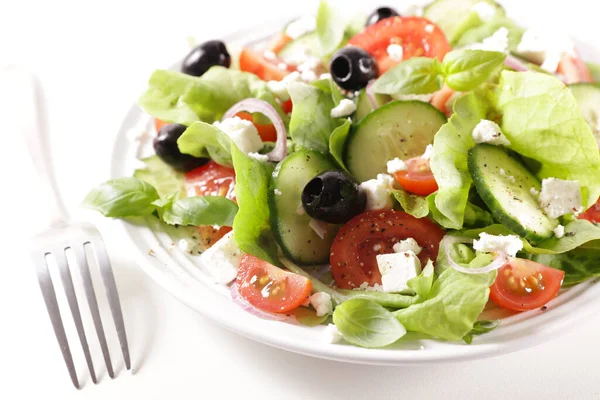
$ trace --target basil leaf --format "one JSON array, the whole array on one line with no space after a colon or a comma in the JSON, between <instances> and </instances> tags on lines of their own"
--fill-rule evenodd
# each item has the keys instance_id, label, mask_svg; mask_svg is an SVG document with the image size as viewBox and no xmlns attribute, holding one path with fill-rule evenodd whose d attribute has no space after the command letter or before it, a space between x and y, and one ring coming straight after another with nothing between
<instances>
[{"instance_id":1,"label":"basil leaf","mask_svg":"<svg viewBox=\"0 0 600 400\"><path fill-rule=\"evenodd\" d=\"M161 198L167 198L172 195L174 195L179 198L185 196L184 174L175 170L155 155L142 160L147 167L143 169L137 169L134 173L134 177L146 182L153 186L157 191Z\"/></svg>"},{"instance_id":2,"label":"basil leaf","mask_svg":"<svg viewBox=\"0 0 600 400\"><path fill-rule=\"evenodd\" d=\"M194 196L196 197L183 198L167 204L161 212L161 216L164 221L169 224L186 226L190 225L195 226L208 225L231 226L238 211L238 207L233 201L221 196Z\"/></svg>"},{"instance_id":3,"label":"basil leaf","mask_svg":"<svg viewBox=\"0 0 600 400\"><path fill-rule=\"evenodd\" d=\"M350 132L351 122L346 119L343 124L336 128L332 133L329 139L329 151L331 155L340 167L347 171L343 158L345 148L346 140Z\"/></svg>"},{"instance_id":4,"label":"basil leaf","mask_svg":"<svg viewBox=\"0 0 600 400\"><path fill-rule=\"evenodd\" d=\"M144 216L152 214L158 208L152 203L160 198L154 187L146 182L133 177L124 177L110 180L93 189L86 197L82 205L84 207L98 211L107 217L113 217L118 218Z\"/></svg>"},{"instance_id":5,"label":"basil leaf","mask_svg":"<svg viewBox=\"0 0 600 400\"><path fill-rule=\"evenodd\" d=\"M219 164L228 167L232 167L231 149L232 141L228 136L215 126L204 122L199 121L191 124L179 138L177 142L180 151L184 154L189 154L195 157L209 157Z\"/></svg>"},{"instance_id":6,"label":"basil leaf","mask_svg":"<svg viewBox=\"0 0 600 400\"><path fill-rule=\"evenodd\" d=\"M470 50L458 50L447 53L443 61L442 67L445 78L446 84L451 88L458 91L470 91L491 78L494 74L498 72L506 58L506 53L480 50Z\"/></svg>"},{"instance_id":7,"label":"basil leaf","mask_svg":"<svg viewBox=\"0 0 600 400\"><path fill-rule=\"evenodd\" d=\"M348 342L362 347L371 348L382 347L392 344L405 335L406 331L400 322L395 318L392 313L373 301L362 299L351 299L337 306L333 314L333 321L343 337Z\"/></svg>"},{"instance_id":8,"label":"basil leaf","mask_svg":"<svg viewBox=\"0 0 600 400\"><path fill-rule=\"evenodd\" d=\"M429 213L429 207L426 198L417 195L411 194L401 189L396 190L392 190L391 193L394 198L399 204L402 210L416 218L421 218L426 217Z\"/></svg>"},{"instance_id":9,"label":"basil leaf","mask_svg":"<svg viewBox=\"0 0 600 400\"><path fill-rule=\"evenodd\" d=\"M440 89L443 83L443 78L441 74L440 63L436 58L414 57L401 62L389 70L376 80L372 87L373 92L383 94L397 95L418 94L425 94L432 93Z\"/></svg>"},{"instance_id":10,"label":"basil leaf","mask_svg":"<svg viewBox=\"0 0 600 400\"><path fill-rule=\"evenodd\" d=\"M499 326L500 322L499 320L493 320L491 321L477 321L474 325L472 330L468 334L463 337L463 341L468 344L472 343L473 336L487 333L495 329Z\"/></svg>"},{"instance_id":11,"label":"basil leaf","mask_svg":"<svg viewBox=\"0 0 600 400\"><path fill-rule=\"evenodd\" d=\"M321 56L325 57L331 54L339 47L343 40L346 27L343 20L339 15L326 1L322 0L319 5L316 17L316 30Z\"/></svg>"}]
</instances>

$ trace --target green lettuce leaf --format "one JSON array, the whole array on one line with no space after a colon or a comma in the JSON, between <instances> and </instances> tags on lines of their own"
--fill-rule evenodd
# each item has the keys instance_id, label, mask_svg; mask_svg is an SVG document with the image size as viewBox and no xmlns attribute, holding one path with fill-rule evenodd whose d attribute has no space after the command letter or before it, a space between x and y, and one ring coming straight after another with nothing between
<instances>
[{"instance_id":1,"label":"green lettuce leaf","mask_svg":"<svg viewBox=\"0 0 600 400\"><path fill-rule=\"evenodd\" d=\"M472 136L473 130L480 120L485 118L489 107L485 98L471 91L457 99L454 106L454 113L446 124L442 126L434 138L433 149L430 165L439 188L437 192L428 197L429 207L435 220L447 229L462 229L469 193L472 182L467 163L467 151L475 145Z\"/></svg>"},{"instance_id":2,"label":"green lettuce leaf","mask_svg":"<svg viewBox=\"0 0 600 400\"><path fill-rule=\"evenodd\" d=\"M484 334L489 332L495 329L499 326L500 322L499 320L495 320L491 321L477 321L474 325L472 330L468 334L463 337L463 341L468 344L472 344L473 336Z\"/></svg>"},{"instance_id":3,"label":"green lettuce leaf","mask_svg":"<svg viewBox=\"0 0 600 400\"><path fill-rule=\"evenodd\" d=\"M155 155L142 160L146 167L143 169L137 169L134 173L134 177L146 182L153 186L157 191L161 199L164 199L174 195L178 198L181 197L185 197L186 193L184 183L184 174L174 169Z\"/></svg>"},{"instance_id":4,"label":"green lettuce leaf","mask_svg":"<svg viewBox=\"0 0 600 400\"><path fill-rule=\"evenodd\" d=\"M157 207L154 202L160 198L155 188L149 183L133 177L124 177L110 180L94 188L86 197L83 202L82 207L95 210L107 217L120 218L146 216L151 214L156 211Z\"/></svg>"},{"instance_id":5,"label":"green lettuce leaf","mask_svg":"<svg viewBox=\"0 0 600 400\"><path fill-rule=\"evenodd\" d=\"M333 101L331 93L314 86L302 83L292 83L289 87L289 92L294 106L293 108L289 127L290 135L296 146L326 153L329 151L329 139L332 133L343 121L342 119L337 119L330 116L331 109L336 105Z\"/></svg>"},{"instance_id":6,"label":"green lettuce leaf","mask_svg":"<svg viewBox=\"0 0 600 400\"><path fill-rule=\"evenodd\" d=\"M244 252L255 256L272 264L279 265L276 241L271 230L270 219L270 213L267 201L270 180L273 169L271 163L262 162L251 157L239 150L236 145L232 145L231 150L233 163L236 174L235 194L239 210L233 224L234 238L239 248Z\"/></svg>"},{"instance_id":7,"label":"green lettuce leaf","mask_svg":"<svg viewBox=\"0 0 600 400\"><path fill-rule=\"evenodd\" d=\"M160 212L161 217L163 221L171 225L194 226L208 225L231 226L238 211L238 206L231 200L221 196L195 196L181 199L166 203Z\"/></svg>"},{"instance_id":8,"label":"green lettuce leaf","mask_svg":"<svg viewBox=\"0 0 600 400\"><path fill-rule=\"evenodd\" d=\"M442 66L446 84L451 88L458 91L470 91L489 79L500 70L506 58L506 53L480 50L466 50L457 50L447 53L443 61Z\"/></svg>"},{"instance_id":9,"label":"green lettuce leaf","mask_svg":"<svg viewBox=\"0 0 600 400\"><path fill-rule=\"evenodd\" d=\"M429 207L427 202L427 198L409 193L401 189L396 190L392 190L391 194L398 203L402 210L416 218L421 218L426 217L429 213Z\"/></svg>"},{"instance_id":10,"label":"green lettuce leaf","mask_svg":"<svg viewBox=\"0 0 600 400\"><path fill-rule=\"evenodd\" d=\"M423 300L427 299L431 291L434 279L434 269L432 260L428 260L426 265L421 274L416 277L411 279L407 282L407 286L415 291L416 295Z\"/></svg>"},{"instance_id":11,"label":"green lettuce leaf","mask_svg":"<svg viewBox=\"0 0 600 400\"><path fill-rule=\"evenodd\" d=\"M440 63L436 58L418 57L414 57L399 63L386 72L376 80L372 87L373 92L383 94L395 95L422 94L432 93L440 89L443 83L442 68Z\"/></svg>"},{"instance_id":12,"label":"green lettuce leaf","mask_svg":"<svg viewBox=\"0 0 600 400\"><path fill-rule=\"evenodd\" d=\"M188 126L199 120L210 123L221 118L228 109L239 101L249 98L258 98L271 104L286 122L287 118L272 93L268 90L266 83L253 74L217 66L210 68L202 77L196 77L170 70L156 70L150 78L147 90L141 97L138 102L141 108L149 114L164 121L182 124Z\"/></svg>"},{"instance_id":13,"label":"green lettuce leaf","mask_svg":"<svg viewBox=\"0 0 600 400\"><path fill-rule=\"evenodd\" d=\"M343 124L336 128L332 133L329 140L329 151L331 155L340 167L347 171L343 158L345 148L346 140L350 132L351 125L351 121L345 120Z\"/></svg>"},{"instance_id":14,"label":"green lettuce leaf","mask_svg":"<svg viewBox=\"0 0 600 400\"><path fill-rule=\"evenodd\" d=\"M509 50L512 52L516 51L518 45L524 32L523 28L515 24L513 20L502 15L493 17L490 21L466 31L456 43L456 47L464 47L476 43L480 43L485 39L491 36L499 29L503 27L507 29L509 33L508 34Z\"/></svg>"},{"instance_id":15,"label":"green lettuce leaf","mask_svg":"<svg viewBox=\"0 0 600 400\"><path fill-rule=\"evenodd\" d=\"M179 138L177 142L180 151L184 154L189 154L195 157L209 157L216 162L221 165L228 167L232 166L232 158L231 154L232 142L230 138L223 132L215 126L201 121L198 121L191 124Z\"/></svg>"},{"instance_id":16,"label":"green lettuce leaf","mask_svg":"<svg viewBox=\"0 0 600 400\"><path fill-rule=\"evenodd\" d=\"M558 79L549 75L533 72L517 72L503 71L496 93L497 97L497 108L503 116L501 125L503 132L511 143L510 148L528 159L530 168L541 179L551 177L579 181L582 189L583 201L586 208L595 203L600 195L600 153L595 139L580 111L579 107L570 90Z\"/></svg>"},{"instance_id":17,"label":"green lettuce leaf","mask_svg":"<svg viewBox=\"0 0 600 400\"><path fill-rule=\"evenodd\" d=\"M594 82L600 82L600 64L587 62L589 63L586 63L591 74Z\"/></svg>"},{"instance_id":18,"label":"green lettuce leaf","mask_svg":"<svg viewBox=\"0 0 600 400\"><path fill-rule=\"evenodd\" d=\"M347 342L363 347L370 348L382 347L392 344L406 334L406 330L390 311L373 301L364 299L351 299L337 306L334 311L333 316L333 321L339 331Z\"/></svg>"},{"instance_id":19,"label":"green lettuce leaf","mask_svg":"<svg viewBox=\"0 0 600 400\"><path fill-rule=\"evenodd\" d=\"M346 30L346 24L333 7L329 5L326 1L322 0L319 5L316 17L316 30L321 56L326 57L333 53L342 43L344 39L344 34Z\"/></svg>"},{"instance_id":20,"label":"green lettuce leaf","mask_svg":"<svg viewBox=\"0 0 600 400\"><path fill-rule=\"evenodd\" d=\"M600 249L592 248L587 248L581 247L565 253L557 254L540 254L529 256L532 260L557 269L565 271L565 276L563 282L563 286L569 286L574 285L595 277L600 277Z\"/></svg>"}]
</instances>

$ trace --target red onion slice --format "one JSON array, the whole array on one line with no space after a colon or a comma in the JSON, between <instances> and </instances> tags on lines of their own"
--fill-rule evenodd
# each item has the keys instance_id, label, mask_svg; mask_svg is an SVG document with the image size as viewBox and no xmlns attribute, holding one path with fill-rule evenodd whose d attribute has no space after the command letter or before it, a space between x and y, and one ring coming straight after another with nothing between
<instances>
[{"instance_id":1,"label":"red onion slice","mask_svg":"<svg viewBox=\"0 0 600 400\"><path fill-rule=\"evenodd\" d=\"M515 71L519 71L521 72L530 70L530 68L525 65L522 61L515 57L509 54L504 62L506 66L515 70Z\"/></svg>"},{"instance_id":2,"label":"red onion slice","mask_svg":"<svg viewBox=\"0 0 600 400\"><path fill-rule=\"evenodd\" d=\"M287 155L287 134L285 125L277 112L272 105L262 100L251 98L238 102L225 112L223 119L230 118L243 111L253 113L257 112L262 114L271 120L276 130L277 136L277 140L274 149L266 155L270 161L282 161Z\"/></svg>"},{"instance_id":3,"label":"red onion slice","mask_svg":"<svg viewBox=\"0 0 600 400\"><path fill-rule=\"evenodd\" d=\"M259 309L250 304L247 300L243 298L239 292L238 288L237 283L234 282L230 287L230 294L234 303L241 307L245 311L253 315L263 319L277 321L285 322L293 324L299 324L296 318L290 315L273 313L267 312Z\"/></svg>"},{"instance_id":4,"label":"red onion slice","mask_svg":"<svg viewBox=\"0 0 600 400\"><path fill-rule=\"evenodd\" d=\"M457 263L451 258L450 251L452 245L459 243L472 243L473 239L464 238L446 235L440 244L440 246L443 250L447 261L452 268L462 273L469 274L484 274L499 269L509 261L509 258L507 254L502 252L497 252L496 255L490 264L480 268L466 268Z\"/></svg>"},{"instance_id":5,"label":"red onion slice","mask_svg":"<svg viewBox=\"0 0 600 400\"><path fill-rule=\"evenodd\" d=\"M375 93L373 92L372 87L376 80L372 79L374 80L369 81L366 87L365 91L368 99L372 107L375 109L379 108L378 104L375 97Z\"/></svg>"}]
</instances>

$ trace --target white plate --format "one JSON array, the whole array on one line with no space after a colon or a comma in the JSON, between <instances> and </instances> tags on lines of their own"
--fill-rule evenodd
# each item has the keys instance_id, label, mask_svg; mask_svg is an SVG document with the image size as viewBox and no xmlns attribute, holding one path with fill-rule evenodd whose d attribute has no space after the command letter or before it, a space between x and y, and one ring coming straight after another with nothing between
<instances>
[{"instance_id":1,"label":"white plate","mask_svg":"<svg viewBox=\"0 0 600 400\"><path fill-rule=\"evenodd\" d=\"M381 349L367 349L341 344L326 343L322 326L312 328L261 319L244 311L232 302L227 288L214 282L203 270L197 259L184 253L172 244L172 239L163 231L142 225L120 222L136 251L137 260L144 271L168 292L192 309L225 327L244 336L269 345L301 354L346 362L385 365L414 365L456 361L489 357L536 345L560 335L591 313L600 298L600 286L596 280L591 280L563 292L549 304L546 311L537 310L504 317L499 327L490 333L475 337L471 346L458 342L447 342L432 340L411 340L407 337L389 347ZM130 176L135 166L135 156L139 149L127 139L127 132L132 128L151 125L151 119L135 105L124 120L115 144L112 160L111 173L112 177ZM274 32L281 26L281 22L273 24L264 24L259 28L248 29L225 38L230 50L242 40L248 42L262 38L270 29ZM594 54L585 44L582 51L588 59Z\"/></svg>"}]
</instances>

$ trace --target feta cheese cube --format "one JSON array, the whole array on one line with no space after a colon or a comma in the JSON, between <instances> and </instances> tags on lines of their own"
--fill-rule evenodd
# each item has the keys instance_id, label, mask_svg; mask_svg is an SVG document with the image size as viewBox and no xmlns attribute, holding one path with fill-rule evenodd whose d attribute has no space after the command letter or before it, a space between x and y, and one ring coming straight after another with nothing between
<instances>
[{"instance_id":1,"label":"feta cheese cube","mask_svg":"<svg viewBox=\"0 0 600 400\"><path fill-rule=\"evenodd\" d=\"M542 181L542 188L538 200L543 210L552 218L557 218L563 215L580 212L582 209L582 201L581 190L579 182L554 178L547 178Z\"/></svg>"},{"instance_id":2,"label":"feta cheese cube","mask_svg":"<svg viewBox=\"0 0 600 400\"><path fill-rule=\"evenodd\" d=\"M489 120L482 119L476 126L473 130L472 135L475 143L491 143L489 144L508 146L512 143L503 135L501 130L499 126L494 122Z\"/></svg>"},{"instance_id":3,"label":"feta cheese cube","mask_svg":"<svg viewBox=\"0 0 600 400\"><path fill-rule=\"evenodd\" d=\"M289 93L289 87L290 83L295 82L302 82L302 79L301 75L298 71L294 71L286 76L280 81L268 81L267 84L268 89L277 97L282 101L286 101L290 98Z\"/></svg>"},{"instance_id":4,"label":"feta cheese cube","mask_svg":"<svg viewBox=\"0 0 600 400\"><path fill-rule=\"evenodd\" d=\"M475 250L487 253L494 252L501 252L514 257L523 247L523 242L517 235L491 235L484 232L479 234L480 239L473 242L473 247Z\"/></svg>"},{"instance_id":5,"label":"feta cheese cube","mask_svg":"<svg viewBox=\"0 0 600 400\"><path fill-rule=\"evenodd\" d=\"M565 232L565 227L562 225L558 225L553 231L555 235L557 238L561 238L564 236Z\"/></svg>"},{"instance_id":6,"label":"feta cheese cube","mask_svg":"<svg viewBox=\"0 0 600 400\"><path fill-rule=\"evenodd\" d=\"M430 160L433 149L433 145L429 144L426 148L424 154L420 157L424 160Z\"/></svg>"},{"instance_id":7,"label":"feta cheese cube","mask_svg":"<svg viewBox=\"0 0 600 400\"><path fill-rule=\"evenodd\" d=\"M326 342L328 343L335 344L339 343L343 341L343 337L337 328L334 324L328 324L325 328L323 334Z\"/></svg>"},{"instance_id":8,"label":"feta cheese cube","mask_svg":"<svg viewBox=\"0 0 600 400\"><path fill-rule=\"evenodd\" d=\"M494 51L499 52L508 53L508 31L505 27L501 27L493 34L489 37L484 39L481 43L476 43L470 46L471 49L476 50Z\"/></svg>"},{"instance_id":9,"label":"feta cheese cube","mask_svg":"<svg viewBox=\"0 0 600 400\"><path fill-rule=\"evenodd\" d=\"M420 253L422 249L414 238L409 238L402 240L394 244L393 247L394 252L399 253L403 252L412 251L416 256Z\"/></svg>"},{"instance_id":10,"label":"feta cheese cube","mask_svg":"<svg viewBox=\"0 0 600 400\"><path fill-rule=\"evenodd\" d=\"M379 271L381 272L382 278L383 292L401 292L408 289L407 283L409 280L418 276L421 271L420 261L413 251L407 251L406 252L387 254L381 254L376 256Z\"/></svg>"},{"instance_id":11,"label":"feta cheese cube","mask_svg":"<svg viewBox=\"0 0 600 400\"><path fill-rule=\"evenodd\" d=\"M200 255L199 259L201 264L201 268L205 270L214 278L217 283L228 284L236 278L237 272L243 253L238 247L233 236L233 230L224 236L218 241Z\"/></svg>"},{"instance_id":12,"label":"feta cheese cube","mask_svg":"<svg viewBox=\"0 0 600 400\"><path fill-rule=\"evenodd\" d=\"M393 188L394 179L392 176L385 174L378 174L377 179L372 179L361 183L360 187L366 194L367 199L366 210L392 209L393 203L390 192Z\"/></svg>"},{"instance_id":13,"label":"feta cheese cube","mask_svg":"<svg viewBox=\"0 0 600 400\"><path fill-rule=\"evenodd\" d=\"M322 292L318 292L310 295L310 303L316 311L317 316L322 316L330 314L333 312L333 306L332 302L331 297L328 293Z\"/></svg>"},{"instance_id":14,"label":"feta cheese cube","mask_svg":"<svg viewBox=\"0 0 600 400\"><path fill-rule=\"evenodd\" d=\"M403 48L401 45L397 44L389 44L387 48L387 53L390 59L394 61L402 61L403 57Z\"/></svg>"},{"instance_id":15,"label":"feta cheese cube","mask_svg":"<svg viewBox=\"0 0 600 400\"><path fill-rule=\"evenodd\" d=\"M394 174L395 172L408 170L408 168L405 162L396 157L396 158L387 162L387 172L390 174Z\"/></svg>"},{"instance_id":16,"label":"feta cheese cube","mask_svg":"<svg viewBox=\"0 0 600 400\"><path fill-rule=\"evenodd\" d=\"M471 8L471 10L477 13L479 17L482 21L487 22L491 20L496 14L496 7L489 3L481 1L475 4Z\"/></svg>"},{"instance_id":17,"label":"feta cheese cube","mask_svg":"<svg viewBox=\"0 0 600 400\"><path fill-rule=\"evenodd\" d=\"M342 99L338 105L331 110L330 115L333 118L339 118L347 116L353 113L356 109L356 105L352 100L346 99Z\"/></svg>"},{"instance_id":18,"label":"feta cheese cube","mask_svg":"<svg viewBox=\"0 0 600 400\"><path fill-rule=\"evenodd\" d=\"M233 117L231 118L227 118L221 122L215 121L214 125L232 139L232 140L243 153L256 153L263 148L264 145L260 137L256 128L252 122L238 118L240 117Z\"/></svg>"}]
</instances>

